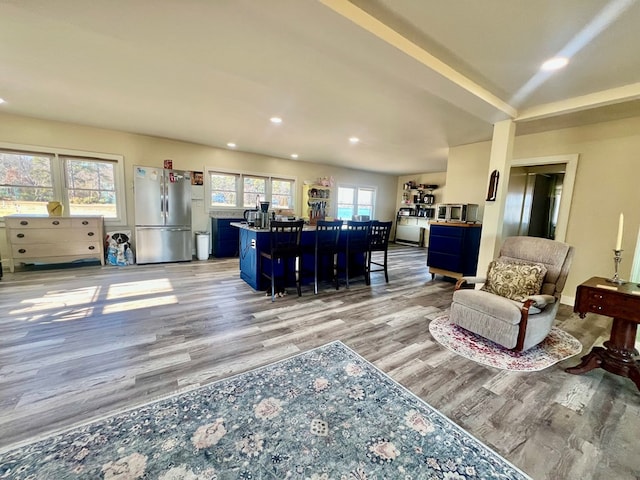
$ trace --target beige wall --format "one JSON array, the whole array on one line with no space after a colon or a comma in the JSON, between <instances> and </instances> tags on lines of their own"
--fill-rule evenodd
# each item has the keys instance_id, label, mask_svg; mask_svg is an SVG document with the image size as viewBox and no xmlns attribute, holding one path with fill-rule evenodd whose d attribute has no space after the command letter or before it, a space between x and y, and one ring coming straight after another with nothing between
<instances>
[{"instance_id":1,"label":"beige wall","mask_svg":"<svg viewBox=\"0 0 640 480\"><path fill-rule=\"evenodd\" d=\"M301 208L302 185L304 181L332 175L337 183L355 184L375 187L377 191L376 202L376 218L382 220L394 220L397 207L397 176L373 173L306 162L296 161L228 150L184 142L91 127L4 114L0 114L0 142L123 155L125 159L125 177L127 208L127 227L132 228L134 224L133 185L133 165L162 166L164 159L172 159L174 168L178 169L202 171L213 168L252 173L295 177L298 182L296 205L296 215L302 215ZM203 200L193 202L193 231L209 230L209 211ZM3 231L0 235L1 254L6 257L6 240Z\"/></svg>"},{"instance_id":2,"label":"beige wall","mask_svg":"<svg viewBox=\"0 0 640 480\"><path fill-rule=\"evenodd\" d=\"M640 184L637 173L640 162L640 117L516 137L514 147L514 158L526 158L579 153L579 159L569 221L565 240L576 248L576 253L564 294L573 298L577 285L591 276L610 277L613 273L613 250L616 238L619 213L623 212L625 216L625 227L623 241L623 258L620 271L622 278L629 278L640 220ZM487 186L490 142L477 143L450 149L447 178L446 201L462 201L483 204Z\"/></svg>"},{"instance_id":3,"label":"beige wall","mask_svg":"<svg viewBox=\"0 0 640 480\"><path fill-rule=\"evenodd\" d=\"M479 219L483 215L489 177L488 169L491 143L487 142L480 143L451 148L449 152L449 158L447 168L447 186L443 196L443 203L470 203L479 205Z\"/></svg>"}]
</instances>

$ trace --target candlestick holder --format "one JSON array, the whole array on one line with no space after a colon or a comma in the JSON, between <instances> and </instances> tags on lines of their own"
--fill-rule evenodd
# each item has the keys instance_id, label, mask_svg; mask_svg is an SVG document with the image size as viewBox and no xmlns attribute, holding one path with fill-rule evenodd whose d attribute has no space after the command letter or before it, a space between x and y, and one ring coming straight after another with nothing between
<instances>
[{"instance_id":1,"label":"candlestick holder","mask_svg":"<svg viewBox=\"0 0 640 480\"><path fill-rule=\"evenodd\" d=\"M625 281L619 278L618 269L620 263L622 259L622 250L614 249L614 276L606 281L619 285L627 283Z\"/></svg>"}]
</instances>

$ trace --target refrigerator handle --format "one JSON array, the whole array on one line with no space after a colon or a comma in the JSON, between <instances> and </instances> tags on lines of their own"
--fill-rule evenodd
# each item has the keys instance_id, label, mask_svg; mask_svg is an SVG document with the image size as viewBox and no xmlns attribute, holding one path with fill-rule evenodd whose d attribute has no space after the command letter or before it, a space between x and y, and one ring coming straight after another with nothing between
<instances>
[{"instance_id":1,"label":"refrigerator handle","mask_svg":"<svg viewBox=\"0 0 640 480\"><path fill-rule=\"evenodd\" d=\"M166 183L166 178L165 178L162 184L162 191L161 208L163 217L163 223L166 223L166 221L168 217L168 187Z\"/></svg>"}]
</instances>

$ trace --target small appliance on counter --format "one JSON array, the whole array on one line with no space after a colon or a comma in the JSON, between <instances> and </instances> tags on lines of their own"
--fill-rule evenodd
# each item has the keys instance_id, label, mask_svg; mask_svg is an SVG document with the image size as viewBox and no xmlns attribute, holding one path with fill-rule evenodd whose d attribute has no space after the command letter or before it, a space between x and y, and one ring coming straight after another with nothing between
<instances>
[{"instance_id":1,"label":"small appliance on counter","mask_svg":"<svg viewBox=\"0 0 640 480\"><path fill-rule=\"evenodd\" d=\"M268 211L270 202L259 202L259 208L253 209L249 209L245 210L243 215L246 222L248 226L263 229L269 228L270 215Z\"/></svg>"},{"instance_id":2,"label":"small appliance on counter","mask_svg":"<svg viewBox=\"0 0 640 480\"><path fill-rule=\"evenodd\" d=\"M478 204L439 204L437 207L437 220L439 221L457 223L474 223L478 221Z\"/></svg>"}]
</instances>

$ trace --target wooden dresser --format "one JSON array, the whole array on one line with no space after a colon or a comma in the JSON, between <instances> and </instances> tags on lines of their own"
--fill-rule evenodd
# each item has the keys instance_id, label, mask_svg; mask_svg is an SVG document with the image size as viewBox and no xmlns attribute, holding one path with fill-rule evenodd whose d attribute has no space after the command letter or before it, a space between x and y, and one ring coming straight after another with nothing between
<instances>
[{"instance_id":1,"label":"wooden dresser","mask_svg":"<svg viewBox=\"0 0 640 480\"><path fill-rule=\"evenodd\" d=\"M91 216L57 217L30 215L9 215L5 219L8 247L10 254L10 271L14 273L15 265L21 263L59 263L92 258L100 259L101 265L105 265L104 249L103 216Z\"/></svg>"}]
</instances>

